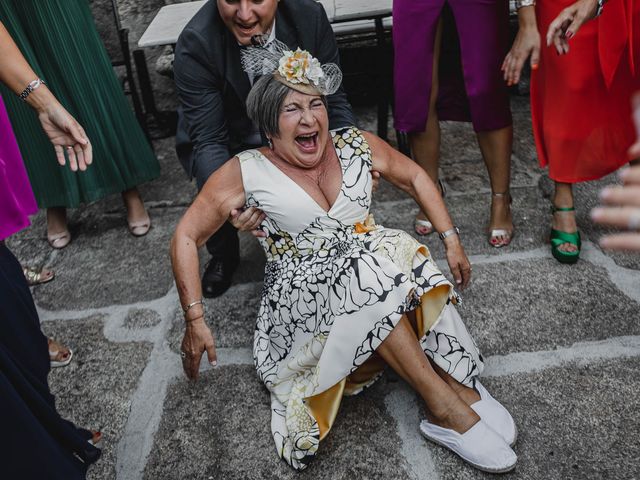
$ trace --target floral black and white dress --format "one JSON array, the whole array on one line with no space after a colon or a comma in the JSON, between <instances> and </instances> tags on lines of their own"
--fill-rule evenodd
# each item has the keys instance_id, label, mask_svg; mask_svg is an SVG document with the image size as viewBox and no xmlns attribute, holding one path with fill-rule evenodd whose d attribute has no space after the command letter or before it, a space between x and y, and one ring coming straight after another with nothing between
<instances>
[{"instance_id":1,"label":"floral black and white dress","mask_svg":"<svg viewBox=\"0 0 640 480\"><path fill-rule=\"evenodd\" d=\"M331 132L343 175L342 188L329 212L323 209L298 185L257 150L244 151L239 156L247 204L261 209L268 215L262 226L269 236L261 240L267 256L264 285L254 341L254 360L258 374L271 393L272 432L279 455L295 469L304 469L316 454L320 441L329 431L338 411L342 395L356 394L380 375L383 365L375 350L405 313L415 310L421 344L426 354L461 383L468 384L483 368L482 358L453 305L457 300L452 285L439 270L426 248L406 233L366 222L371 201L371 156L369 146L355 127Z\"/></svg>"}]
</instances>

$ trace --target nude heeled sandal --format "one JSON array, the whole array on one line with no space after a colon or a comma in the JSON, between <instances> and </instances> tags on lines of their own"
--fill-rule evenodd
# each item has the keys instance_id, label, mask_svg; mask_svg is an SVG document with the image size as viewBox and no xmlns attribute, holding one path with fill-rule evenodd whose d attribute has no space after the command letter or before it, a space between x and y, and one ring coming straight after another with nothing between
<instances>
[{"instance_id":1,"label":"nude heeled sandal","mask_svg":"<svg viewBox=\"0 0 640 480\"><path fill-rule=\"evenodd\" d=\"M511 243L515 232L515 228L509 229L490 229L488 236L488 243L495 248L499 248L507 246ZM508 197L509 202L509 210L512 203L512 199L511 195L509 191L506 192L500 193L492 192L492 197L501 198ZM502 242L498 242L498 237L506 237Z\"/></svg>"}]
</instances>

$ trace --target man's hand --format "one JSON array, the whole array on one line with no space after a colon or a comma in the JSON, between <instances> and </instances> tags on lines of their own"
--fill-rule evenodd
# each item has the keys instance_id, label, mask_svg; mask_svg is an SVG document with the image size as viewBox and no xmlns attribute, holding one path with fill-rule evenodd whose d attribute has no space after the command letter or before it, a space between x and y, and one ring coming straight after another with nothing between
<instances>
[{"instance_id":1,"label":"man's hand","mask_svg":"<svg viewBox=\"0 0 640 480\"><path fill-rule=\"evenodd\" d=\"M622 233L607 235L601 238L600 244L604 249L619 250L640 251L640 164L622 171L620 175L623 181L623 186L611 186L604 189L599 196L606 207L600 207L593 210L592 215L593 220L598 223L611 226L630 231Z\"/></svg>"},{"instance_id":2,"label":"man's hand","mask_svg":"<svg viewBox=\"0 0 640 480\"><path fill-rule=\"evenodd\" d=\"M74 118L56 101L38 113L38 117L45 133L54 146L58 162L61 166L65 166L65 151L68 157L71 170L76 172L79 168L83 172L92 162L92 146L88 139L84 130Z\"/></svg>"},{"instance_id":3,"label":"man's hand","mask_svg":"<svg viewBox=\"0 0 640 480\"><path fill-rule=\"evenodd\" d=\"M266 217L266 214L256 207L250 207L243 210L239 209L235 209L231 210L228 221L236 228L241 231L250 231L255 237L259 238L267 236L266 232L260 230L260 226Z\"/></svg>"},{"instance_id":4,"label":"man's hand","mask_svg":"<svg viewBox=\"0 0 640 480\"><path fill-rule=\"evenodd\" d=\"M199 368L202 355L206 350L209 362L214 368L217 364L217 357L215 347L215 342L211 331L204 321L204 316L191 321L186 324L186 328L181 347L182 362L184 371L188 378L194 380L198 379Z\"/></svg>"},{"instance_id":5,"label":"man's hand","mask_svg":"<svg viewBox=\"0 0 640 480\"><path fill-rule=\"evenodd\" d=\"M569 46L568 42L578 31L581 26L589 20L594 18L597 12L598 6L597 0L578 0L577 2L561 11L559 15L553 20L549 26L546 37L547 46L554 45L559 55L569 53Z\"/></svg>"}]
</instances>

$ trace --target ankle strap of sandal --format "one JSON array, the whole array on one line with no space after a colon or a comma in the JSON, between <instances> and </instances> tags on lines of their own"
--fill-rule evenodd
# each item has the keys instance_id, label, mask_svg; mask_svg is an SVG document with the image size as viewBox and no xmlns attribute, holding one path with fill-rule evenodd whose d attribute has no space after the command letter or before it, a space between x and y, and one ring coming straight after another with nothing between
<instances>
[{"instance_id":1,"label":"ankle strap of sandal","mask_svg":"<svg viewBox=\"0 0 640 480\"><path fill-rule=\"evenodd\" d=\"M551 212L552 214L558 212L570 212L575 211L575 207L556 207L555 205L551 205Z\"/></svg>"},{"instance_id":2,"label":"ankle strap of sandal","mask_svg":"<svg viewBox=\"0 0 640 480\"><path fill-rule=\"evenodd\" d=\"M506 191L501 193L495 192L492 191L492 196L497 197L505 197L510 196L510 191L508 190Z\"/></svg>"}]
</instances>

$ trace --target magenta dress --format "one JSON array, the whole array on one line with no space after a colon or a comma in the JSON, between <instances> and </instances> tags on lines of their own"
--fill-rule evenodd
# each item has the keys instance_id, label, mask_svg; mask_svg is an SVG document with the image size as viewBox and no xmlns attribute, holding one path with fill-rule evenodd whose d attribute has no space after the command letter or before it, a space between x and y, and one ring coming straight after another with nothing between
<instances>
[{"instance_id":1,"label":"magenta dress","mask_svg":"<svg viewBox=\"0 0 640 480\"><path fill-rule=\"evenodd\" d=\"M30 225L29 215L35 214L38 209L27 175L19 149L1 97L0 98L0 241Z\"/></svg>"},{"instance_id":2,"label":"magenta dress","mask_svg":"<svg viewBox=\"0 0 640 480\"><path fill-rule=\"evenodd\" d=\"M422 132L426 127L431 90L435 35L439 17L444 18L439 70L439 93L437 103L439 120L471 121L476 132L493 131L512 124L508 92L500 67L509 48L509 13L507 0L393 0L394 81L395 97L394 117L396 129L406 132Z\"/></svg>"}]
</instances>

